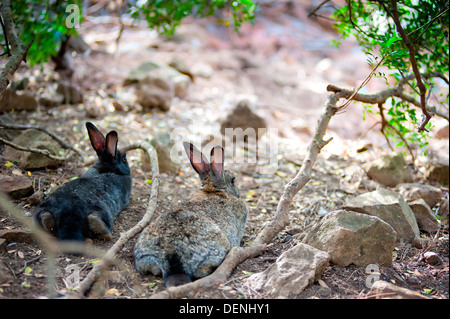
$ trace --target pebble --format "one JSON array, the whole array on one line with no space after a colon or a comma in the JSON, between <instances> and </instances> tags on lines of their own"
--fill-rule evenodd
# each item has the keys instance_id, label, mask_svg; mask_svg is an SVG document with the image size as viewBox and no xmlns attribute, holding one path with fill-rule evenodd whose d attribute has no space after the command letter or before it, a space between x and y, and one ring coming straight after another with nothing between
<instances>
[{"instance_id":1,"label":"pebble","mask_svg":"<svg viewBox=\"0 0 450 319\"><path fill-rule=\"evenodd\" d=\"M429 264L432 265L437 265L441 263L442 262L441 259L437 253L433 252L425 252L423 256L425 261Z\"/></svg>"}]
</instances>

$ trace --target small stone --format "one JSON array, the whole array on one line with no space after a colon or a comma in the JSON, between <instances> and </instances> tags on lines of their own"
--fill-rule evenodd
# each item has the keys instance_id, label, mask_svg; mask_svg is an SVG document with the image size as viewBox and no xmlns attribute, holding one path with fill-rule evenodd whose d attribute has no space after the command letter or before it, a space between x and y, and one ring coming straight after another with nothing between
<instances>
[{"instance_id":1,"label":"small stone","mask_svg":"<svg viewBox=\"0 0 450 319\"><path fill-rule=\"evenodd\" d=\"M364 166L364 168L368 176L380 184L389 187L393 187L401 183L409 183L413 181L412 177L412 173L407 164L403 155L400 153L396 154L394 153L392 154L386 155Z\"/></svg>"},{"instance_id":2,"label":"small stone","mask_svg":"<svg viewBox=\"0 0 450 319\"><path fill-rule=\"evenodd\" d=\"M20 175L16 176L0 175L0 190L14 199L19 199L23 197L28 196L32 194L34 190L31 181L25 176Z\"/></svg>"},{"instance_id":3,"label":"small stone","mask_svg":"<svg viewBox=\"0 0 450 319\"><path fill-rule=\"evenodd\" d=\"M437 265L441 263L442 261L438 254L437 253L428 251L423 254L423 257L426 262L427 263L431 265Z\"/></svg>"}]
</instances>

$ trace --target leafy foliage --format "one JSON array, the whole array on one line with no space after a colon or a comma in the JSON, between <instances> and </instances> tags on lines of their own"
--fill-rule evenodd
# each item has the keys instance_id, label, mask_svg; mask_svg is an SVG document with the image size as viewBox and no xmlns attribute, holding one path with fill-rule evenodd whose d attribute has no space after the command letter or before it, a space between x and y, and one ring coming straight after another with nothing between
<instances>
[{"instance_id":1,"label":"leafy foliage","mask_svg":"<svg viewBox=\"0 0 450 319\"><path fill-rule=\"evenodd\" d=\"M194 16L205 17L214 15L215 13L225 9L229 10L231 14L230 18L221 19L217 20L228 26L232 25L237 30L244 21L252 21L254 17L257 6L252 0L236 0L232 1L224 0L214 0L210 1L204 0L175 0L171 1L157 0L150 0L140 4L139 1L134 5L130 5L130 10L133 17L137 19L142 18L146 20L150 28L156 28L159 32L169 36L173 34L175 30L180 24L181 20L189 16Z\"/></svg>"},{"instance_id":2,"label":"leafy foliage","mask_svg":"<svg viewBox=\"0 0 450 319\"><path fill-rule=\"evenodd\" d=\"M346 5L335 12L333 16L338 22L335 26L336 30L342 34L344 39L352 36L358 41L367 55L371 68L382 59L382 63L391 73L387 76L379 71L377 75L385 78L388 86L392 83L396 84L411 73L411 64L409 51L404 39L401 38L393 19L393 10L390 1L376 1L348 0ZM414 48L416 61L421 74L440 72L448 77L449 53L449 2L445 0L423 0L419 1L409 0L397 1L398 13L401 24ZM386 117L388 129L383 132L391 139L397 139L397 146L404 145L406 140L418 144L421 148L427 145L428 135L414 130L422 120L417 113L417 109L399 98L393 98L388 101L389 107ZM414 80L409 82L411 94L417 99L419 93L416 88L417 82ZM432 78L425 83L428 92L433 89L434 82ZM440 99L439 103L448 107L449 99L448 95ZM426 129L431 129L432 124L428 122ZM408 123L412 123L414 128L408 128Z\"/></svg>"},{"instance_id":3,"label":"leafy foliage","mask_svg":"<svg viewBox=\"0 0 450 319\"><path fill-rule=\"evenodd\" d=\"M77 34L76 28L71 25L70 17L71 11L67 10L69 5L76 4L80 14L79 20L82 21L82 0L63 1L59 0L14 0L12 8L13 18L23 43L28 43L33 40L33 44L27 54L27 59L31 65L46 63L50 57L56 55L62 43L68 36ZM226 16L229 11L228 18L218 20L228 26L232 26L236 29L245 21L252 21L257 7L252 0L236 0L232 1L222 0L173 0L169 1L163 0L151 0L149 1L129 1L128 6L129 12L133 18L146 20L150 28L156 28L161 34L172 35L182 20L188 16L197 16L204 17L213 15L220 11ZM0 43L5 43L4 35L0 31Z\"/></svg>"},{"instance_id":4,"label":"leafy foliage","mask_svg":"<svg viewBox=\"0 0 450 319\"><path fill-rule=\"evenodd\" d=\"M82 0L70 1L64 1L46 0L42 1L28 0L14 0L12 4L13 19L17 29L24 44L34 41L28 52L27 59L31 65L44 63L48 61L51 55L55 55L58 51L62 42L66 37L77 33L76 29L67 27L67 20L69 13L66 13L66 9L69 4L77 4L80 9ZM0 42L5 43L3 33L0 33Z\"/></svg>"}]
</instances>

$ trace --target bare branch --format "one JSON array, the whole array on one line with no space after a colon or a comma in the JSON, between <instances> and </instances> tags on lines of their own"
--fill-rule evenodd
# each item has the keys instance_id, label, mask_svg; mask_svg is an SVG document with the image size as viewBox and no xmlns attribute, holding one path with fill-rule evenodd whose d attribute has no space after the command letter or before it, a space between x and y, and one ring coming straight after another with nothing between
<instances>
[{"instance_id":1,"label":"bare branch","mask_svg":"<svg viewBox=\"0 0 450 319\"><path fill-rule=\"evenodd\" d=\"M340 88L334 85L327 85L327 91L336 93L341 92L343 98L352 99L360 102L372 104L384 104L388 98L393 97L397 97L407 102L412 104L417 107L421 108L420 102L404 92L404 85L406 85L408 81L415 78L414 74L402 78L395 87L388 89L380 91L374 94L365 94L355 93L355 91L346 89ZM420 76L426 79L433 78L439 78L443 79L447 84L448 81L442 73L436 72L428 74L423 74ZM434 107L427 106L428 111L448 120L449 120L449 115L444 112L438 110Z\"/></svg>"},{"instance_id":2,"label":"bare branch","mask_svg":"<svg viewBox=\"0 0 450 319\"><path fill-rule=\"evenodd\" d=\"M409 55L412 69L414 74L417 81L417 85L420 91L420 103L422 111L425 117L418 129L419 132L426 130L425 127L428 122L431 119L432 115L427 108L426 103L426 94L427 90L422 80L418 65L415 57L416 53L414 46L410 41L408 36L401 25L397 7L397 0L391 0L391 10L392 17L396 26L397 30L400 34L404 43L409 51Z\"/></svg>"}]
</instances>

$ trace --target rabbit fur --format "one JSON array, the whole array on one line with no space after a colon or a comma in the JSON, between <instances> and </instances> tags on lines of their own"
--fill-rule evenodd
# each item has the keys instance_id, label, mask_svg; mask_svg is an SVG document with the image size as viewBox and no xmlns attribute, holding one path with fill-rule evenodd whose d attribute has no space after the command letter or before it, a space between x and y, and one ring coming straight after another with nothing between
<instances>
[{"instance_id":1,"label":"rabbit fur","mask_svg":"<svg viewBox=\"0 0 450 319\"><path fill-rule=\"evenodd\" d=\"M223 169L224 163L224 149L218 145L211 150L211 160L209 164L204 155L190 143L184 142L184 147L194 169L198 174L202 182L202 187L193 193L187 201L179 205L179 208L160 216L141 233L135 245L135 269L143 275L150 273L154 275L162 275L167 287L180 285L208 275L214 271L222 262L229 250L235 246L239 246L244 233L244 229L248 214L248 209L244 201L240 198L237 187L234 183L235 177Z\"/></svg>"},{"instance_id":2,"label":"rabbit fur","mask_svg":"<svg viewBox=\"0 0 450 319\"><path fill-rule=\"evenodd\" d=\"M35 210L33 214L34 221L46 231L55 235L61 240L69 240L82 241L86 238L100 238L108 240L112 238L111 231L115 217L128 205L132 186L132 179L130 175L130 170L125 154L117 149L118 135L116 131L109 132L106 137L91 123L87 121L86 126L91 143L98 156L98 161L81 177L71 181L59 188L46 198Z\"/></svg>"}]
</instances>

